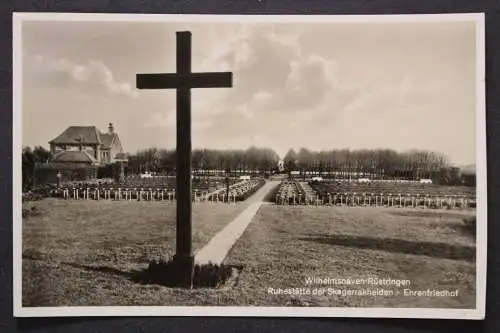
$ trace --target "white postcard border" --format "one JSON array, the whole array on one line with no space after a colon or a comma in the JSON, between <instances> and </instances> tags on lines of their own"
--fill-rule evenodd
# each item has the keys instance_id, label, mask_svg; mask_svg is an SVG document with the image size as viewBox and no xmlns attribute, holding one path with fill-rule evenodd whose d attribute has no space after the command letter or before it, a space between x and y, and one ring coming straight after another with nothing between
<instances>
[{"instance_id":1,"label":"white postcard border","mask_svg":"<svg viewBox=\"0 0 500 333\"><path fill-rule=\"evenodd\" d=\"M13 170L13 308L15 317L111 316L197 316L274 317L361 317L459 319L484 319L485 313L486 289L487 222L487 185L486 140L485 71L485 22L484 13L395 15L244 15L134 14L57 13L18 13L13 14ZM169 306L96 306L74 307L22 307L22 185L21 153L22 144L22 21L34 21L72 21L159 22L197 22L237 22L254 23L263 22L283 23L287 22L320 23L383 23L467 21L476 23L476 92L476 155L477 199L476 284L476 309L394 308L291 307L289 307Z\"/></svg>"}]
</instances>

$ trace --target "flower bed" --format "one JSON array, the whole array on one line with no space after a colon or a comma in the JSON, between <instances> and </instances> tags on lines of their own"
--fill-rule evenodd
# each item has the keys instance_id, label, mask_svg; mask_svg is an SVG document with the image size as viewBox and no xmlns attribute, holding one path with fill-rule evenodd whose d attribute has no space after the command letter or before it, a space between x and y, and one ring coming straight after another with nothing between
<instances>
[{"instance_id":1,"label":"flower bed","mask_svg":"<svg viewBox=\"0 0 500 333\"><path fill-rule=\"evenodd\" d=\"M476 208L476 197L470 194L470 189L462 187L442 187L433 185L399 184L364 184L344 182L316 182L302 183L294 181L283 181L273 194L274 202L278 204L289 204L367 206L404 207L420 207L450 209L455 208ZM308 187L306 192L303 187ZM457 194L448 194L452 192Z\"/></svg>"},{"instance_id":2,"label":"flower bed","mask_svg":"<svg viewBox=\"0 0 500 333\"><path fill-rule=\"evenodd\" d=\"M372 205L407 207L413 207L420 206L432 208L475 208L476 204L474 188L465 187L441 186L424 184L404 183L372 183L342 182L309 182L310 186L315 190L322 204Z\"/></svg>"},{"instance_id":3,"label":"flower bed","mask_svg":"<svg viewBox=\"0 0 500 333\"><path fill-rule=\"evenodd\" d=\"M474 197L475 195L475 187L453 186L442 186L429 184L411 183L389 183L377 182L369 183L347 182L341 182L335 181L333 182L311 182L309 183L320 196L321 197L328 193L381 193L384 195L392 194L393 195L405 194L414 195L429 195L434 197L452 195Z\"/></svg>"},{"instance_id":4,"label":"flower bed","mask_svg":"<svg viewBox=\"0 0 500 333\"><path fill-rule=\"evenodd\" d=\"M224 188L219 191L208 196L207 200L212 201L243 201L252 195L258 190L265 184L265 180L261 178L256 179L244 180L230 186L229 191L229 198L228 198L226 189Z\"/></svg>"},{"instance_id":5,"label":"flower bed","mask_svg":"<svg viewBox=\"0 0 500 333\"><path fill-rule=\"evenodd\" d=\"M90 186L84 183L76 184L73 186L67 186L52 190L50 196L68 199L115 200L164 200L171 201L176 200L176 195L175 186L163 184L165 185L140 186L140 183L128 183L103 184ZM192 201L202 201L206 200L215 201L225 201L225 188L223 184L217 183L218 191L206 185L213 180L208 179L193 183L192 192ZM255 179L236 183L230 179L231 188L230 197L230 201L243 201L258 190L265 182L263 179ZM210 195L213 191L218 193Z\"/></svg>"},{"instance_id":6,"label":"flower bed","mask_svg":"<svg viewBox=\"0 0 500 333\"><path fill-rule=\"evenodd\" d=\"M306 204L307 199L305 191L299 183L295 181L283 181L276 189L273 195L274 201L275 203L284 204Z\"/></svg>"},{"instance_id":7,"label":"flower bed","mask_svg":"<svg viewBox=\"0 0 500 333\"><path fill-rule=\"evenodd\" d=\"M49 196L70 199L89 199L142 200L175 200L175 177L160 177L157 179L141 179L137 178L130 178L122 182L103 181L99 180L80 182L65 183L59 188L53 187L46 187L43 197ZM193 201L206 197L209 193L225 187L225 178L218 177L216 178L211 177L209 178L194 178L192 181L192 195ZM236 184L237 178L229 178L229 184Z\"/></svg>"}]
</instances>

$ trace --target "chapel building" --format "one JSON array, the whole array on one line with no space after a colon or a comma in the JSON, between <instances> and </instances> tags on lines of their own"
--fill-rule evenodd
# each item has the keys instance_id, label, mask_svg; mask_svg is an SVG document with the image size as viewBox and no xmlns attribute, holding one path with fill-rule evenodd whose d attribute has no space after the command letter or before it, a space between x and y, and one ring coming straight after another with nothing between
<instances>
[{"instance_id":1,"label":"chapel building","mask_svg":"<svg viewBox=\"0 0 500 333\"><path fill-rule=\"evenodd\" d=\"M115 163L116 161L124 158L124 150L118 135L115 131L112 123L109 123L108 132L101 132L96 126L70 126L63 132L49 142L52 157L51 162L56 163L82 163L90 165L103 165Z\"/></svg>"}]
</instances>

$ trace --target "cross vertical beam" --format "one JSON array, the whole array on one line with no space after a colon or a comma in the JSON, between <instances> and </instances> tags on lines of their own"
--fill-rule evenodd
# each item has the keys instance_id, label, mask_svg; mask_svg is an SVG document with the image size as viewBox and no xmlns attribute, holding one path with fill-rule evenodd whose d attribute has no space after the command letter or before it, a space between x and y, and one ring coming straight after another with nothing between
<instances>
[{"instance_id":1,"label":"cross vertical beam","mask_svg":"<svg viewBox=\"0 0 500 333\"><path fill-rule=\"evenodd\" d=\"M186 85L182 85L176 89L176 125L177 129L176 134L176 228L176 252L174 260L179 268L179 281L182 286L188 288L192 288L192 281L194 261L194 257L192 253L192 207L191 150L192 146L191 137L191 98L190 87ZM177 75L182 78L187 77L191 72L191 32L176 32L176 63Z\"/></svg>"}]
</instances>

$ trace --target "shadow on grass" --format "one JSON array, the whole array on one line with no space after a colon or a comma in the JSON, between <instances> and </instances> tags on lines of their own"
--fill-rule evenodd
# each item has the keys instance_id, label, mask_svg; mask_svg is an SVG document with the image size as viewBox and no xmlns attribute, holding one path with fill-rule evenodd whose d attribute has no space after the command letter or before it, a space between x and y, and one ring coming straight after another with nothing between
<instances>
[{"instance_id":1,"label":"shadow on grass","mask_svg":"<svg viewBox=\"0 0 500 333\"><path fill-rule=\"evenodd\" d=\"M73 268L105 274L127 279L135 283L146 285L147 284L160 285L168 287L179 287L179 277L183 271L182 267L179 267L174 260L166 261L162 259L158 261L150 261L147 268L140 270L123 271L109 266L93 266L68 262L63 262L57 263ZM209 263L202 265L195 265L193 273L193 288L219 288L225 286L229 286L228 282L235 283L240 273L243 269L243 265L228 265L224 264L218 265ZM23 251L22 259L46 262L50 261L46 255L36 250Z\"/></svg>"},{"instance_id":2,"label":"shadow on grass","mask_svg":"<svg viewBox=\"0 0 500 333\"><path fill-rule=\"evenodd\" d=\"M306 237L299 238L299 240L317 242L323 244L343 246L382 251L415 255L419 255L456 260L461 260L474 262L476 257L476 248L471 246L454 245L445 243L412 241L399 239L367 237L348 235L310 235Z\"/></svg>"},{"instance_id":3,"label":"shadow on grass","mask_svg":"<svg viewBox=\"0 0 500 333\"><path fill-rule=\"evenodd\" d=\"M179 287L178 282L179 269L172 260L168 262L162 261L151 261L146 269L140 270L124 271L114 268L106 266L93 266L71 263L63 263L63 264L74 268L97 272L127 279L135 283L146 285L160 285L168 287ZM220 288L229 280L239 274L243 267L238 265L221 265L208 264L204 265L195 265L193 275L193 288Z\"/></svg>"},{"instance_id":4,"label":"shadow on grass","mask_svg":"<svg viewBox=\"0 0 500 333\"><path fill-rule=\"evenodd\" d=\"M462 219L466 215L450 210L446 211L440 210L439 211L418 209L416 210L412 210L392 211L388 211L387 213L394 216L412 217L431 218L455 218Z\"/></svg>"},{"instance_id":5,"label":"shadow on grass","mask_svg":"<svg viewBox=\"0 0 500 333\"><path fill-rule=\"evenodd\" d=\"M79 269L101 273L107 274L108 275L112 275L116 277L121 277L125 278L130 279L132 280L135 276L139 274L141 272L138 270L128 271L123 271L112 267L104 266L92 266L80 264L64 262L64 265Z\"/></svg>"},{"instance_id":6,"label":"shadow on grass","mask_svg":"<svg viewBox=\"0 0 500 333\"><path fill-rule=\"evenodd\" d=\"M471 236L475 239L476 235L477 227L476 220L476 216L471 216L473 217L468 217L462 220L463 224L460 226L462 227L460 231L461 231Z\"/></svg>"},{"instance_id":7,"label":"shadow on grass","mask_svg":"<svg viewBox=\"0 0 500 333\"><path fill-rule=\"evenodd\" d=\"M465 225L460 224L456 224L449 227L459 234L470 239L475 242L476 240L476 232L475 228L471 228L470 226L463 224Z\"/></svg>"}]
</instances>

